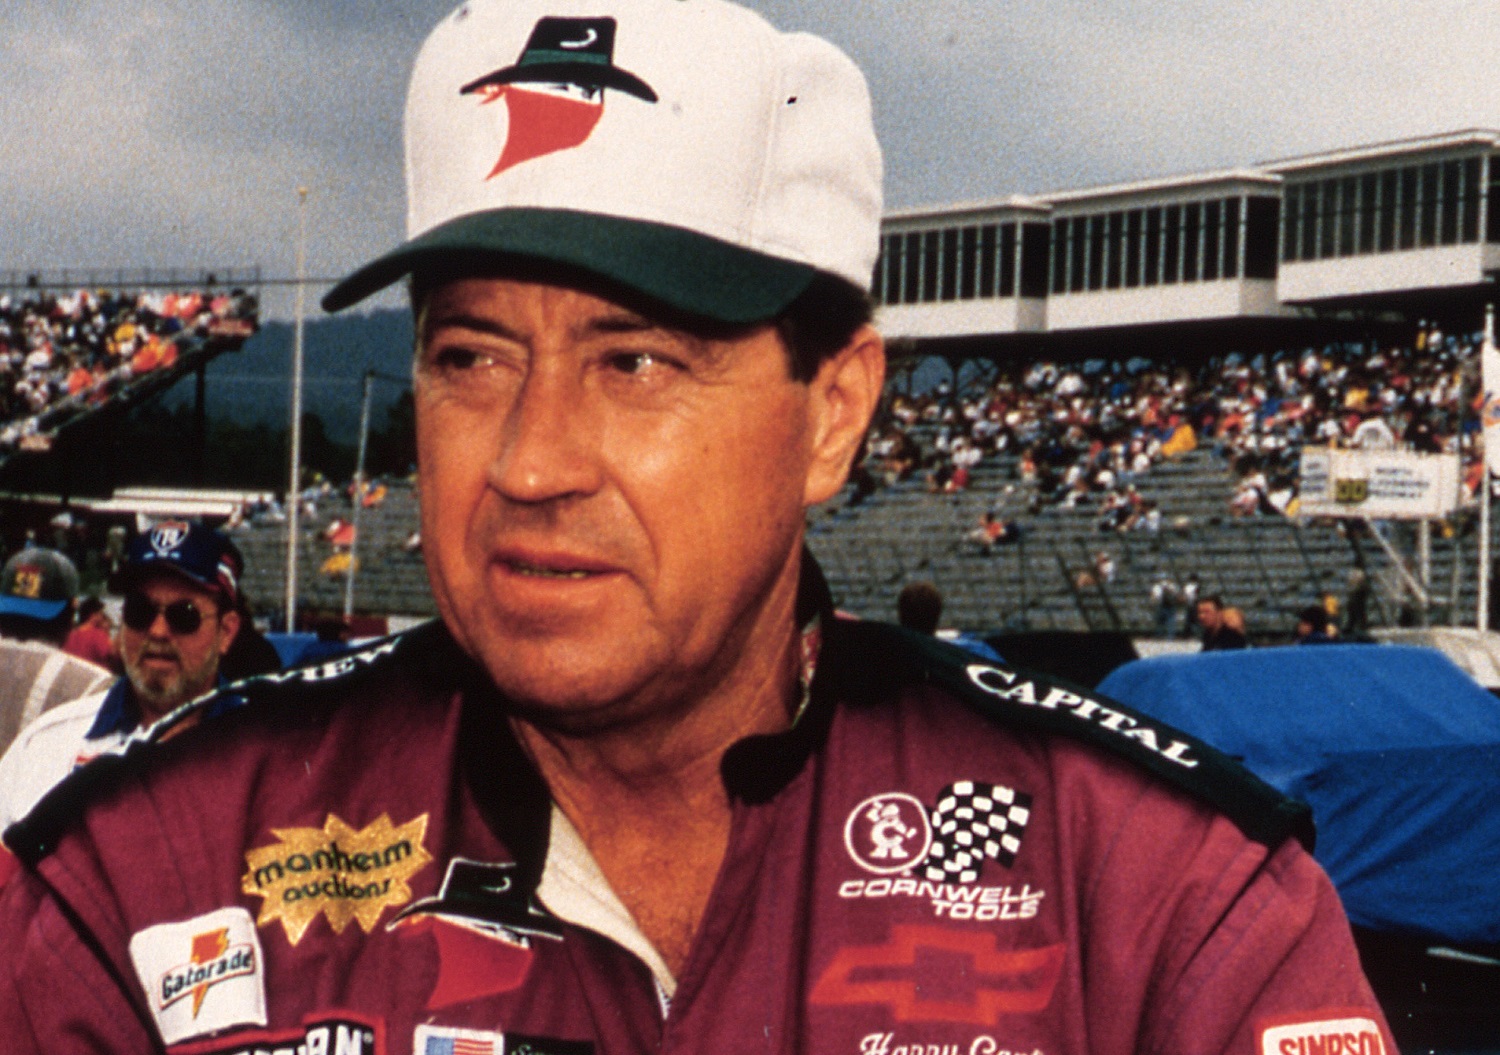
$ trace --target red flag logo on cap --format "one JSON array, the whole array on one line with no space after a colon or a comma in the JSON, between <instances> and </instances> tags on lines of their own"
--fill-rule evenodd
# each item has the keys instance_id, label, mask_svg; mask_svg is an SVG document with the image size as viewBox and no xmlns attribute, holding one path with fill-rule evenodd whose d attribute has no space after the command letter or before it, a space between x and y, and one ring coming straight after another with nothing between
<instances>
[{"instance_id":1,"label":"red flag logo on cap","mask_svg":"<svg viewBox=\"0 0 1500 1055\"><path fill-rule=\"evenodd\" d=\"M611 87L653 104L658 100L655 91L640 78L612 64L616 23L613 18L576 18L544 17L536 24L518 62L465 84L459 94L478 94L482 106L503 100L508 112L508 140L488 179L524 161L581 145L589 138L603 114L604 90Z\"/></svg>"}]
</instances>

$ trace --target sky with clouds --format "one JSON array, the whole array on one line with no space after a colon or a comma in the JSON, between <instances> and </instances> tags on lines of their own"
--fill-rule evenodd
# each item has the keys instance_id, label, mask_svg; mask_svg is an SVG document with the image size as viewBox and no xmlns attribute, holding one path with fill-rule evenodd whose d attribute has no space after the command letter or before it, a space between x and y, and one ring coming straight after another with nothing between
<instances>
[{"instance_id":1,"label":"sky with clouds","mask_svg":"<svg viewBox=\"0 0 1500 1055\"><path fill-rule=\"evenodd\" d=\"M1008 0L749 1L780 26L817 31L850 52L871 80L891 207L991 198L1240 165L1339 147L1469 127L1500 127L1500 78L1494 75L1500 7L1490 0ZM294 272L298 186L309 187L309 273L336 276L396 243L403 232L398 121L409 64L421 40L454 0L359 3L349 0L86 0L68 5L21 0L8 7L0 48L0 81L7 104L0 125L0 269L259 266L275 276ZM266 304L272 315L286 310L279 293Z\"/></svg>"}]
</instances>

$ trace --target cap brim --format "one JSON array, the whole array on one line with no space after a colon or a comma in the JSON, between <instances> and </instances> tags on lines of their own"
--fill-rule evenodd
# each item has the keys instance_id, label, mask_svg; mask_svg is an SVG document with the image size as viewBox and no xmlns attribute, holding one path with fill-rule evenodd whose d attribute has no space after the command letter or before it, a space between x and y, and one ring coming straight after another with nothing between
<instances>
[{"instance_id":1,"label":"cap brim","mask_svg":"<svg viewBox=\"0 0 1500 1055\"><path fill-rule=\"evenodd\" d=\"M348 276L325 295L321 304L327 312L341 311L417 270L462 256L536 259L581 269L686 313L730 324L751 324L775 318L806 290L816 272L811 266L763 254L678 227L597 214L563 210L518 208L481 212L458 217L411 240Z\"/></svg>"},{"instance_id":2,"label":"cap brim","mask_svg":"<svg viewBox=\"0 0 1500 1055\"><path fill-rule=\"evenodd\" d=\"M148 559L131 563L124 566L110 578L110 588L116 592L126 592L144 579L154 576L171 576L200 589L222 596L227 596L223 588L217 580L204 580L173 561ZM235 599L230 595L229 600Z\"/></svg>"},{"instance_id":3,"label":"cap brim","mask_svg":"<svg viewBox=\"0 0 1500 1055\"><path fill-rule=\"evenodd\" d=\"M38 600L5 595L0 595L0 615L17 615L45 622L49 622L61 615L68 605L67 600L59 601Z\"/></svg>"}]
</instances>

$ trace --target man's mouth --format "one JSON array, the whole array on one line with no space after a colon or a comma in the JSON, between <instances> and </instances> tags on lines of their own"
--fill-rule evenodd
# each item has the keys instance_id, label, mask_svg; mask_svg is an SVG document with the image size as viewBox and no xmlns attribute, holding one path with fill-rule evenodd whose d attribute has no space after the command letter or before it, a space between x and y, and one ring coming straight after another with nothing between
<instances>
[{"instance_id":1,"label":"man's mouth","mask_svg":"<svg viewBox=\"0 0 1500 1055\"><path fill-rule=\"evenodd\" d=\"M544 578L580 580L593 576L596 572L583 569L563 569L544 566L516 560L505 560L505 565L514 573L526 576Z\"/></svg>"}]
</instances>

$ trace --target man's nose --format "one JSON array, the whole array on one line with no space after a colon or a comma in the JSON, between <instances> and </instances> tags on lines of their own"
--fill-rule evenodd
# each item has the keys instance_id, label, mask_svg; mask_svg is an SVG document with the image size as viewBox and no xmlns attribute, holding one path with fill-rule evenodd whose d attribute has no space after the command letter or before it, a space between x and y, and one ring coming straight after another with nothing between
<instances>
[{"instance_id":1,"label":"man's nose","mask_svg":"<svg viewBox=\"0 0 1500 1055\"><path fill-rule=\"evenodd\" d=\"M520 503L538 503L592 493L601 485L597 417L590 414L585 381L573 363L540 363L532 366L506 413L497 448L488 469L490 485L504 497Z\"/></svg>"},{"instance_id":2,"label":"man's nose","mask_svg":"<svg viewBox=\"0 0 1500 1055\"><path fill-rule=\"evenodd\" d=\"M171 639L172 634L167 622L164 608L158 607L153 615L150 622L144 629L143 633L146 637L157 640Z\"/></svg>"}]
</instances>

